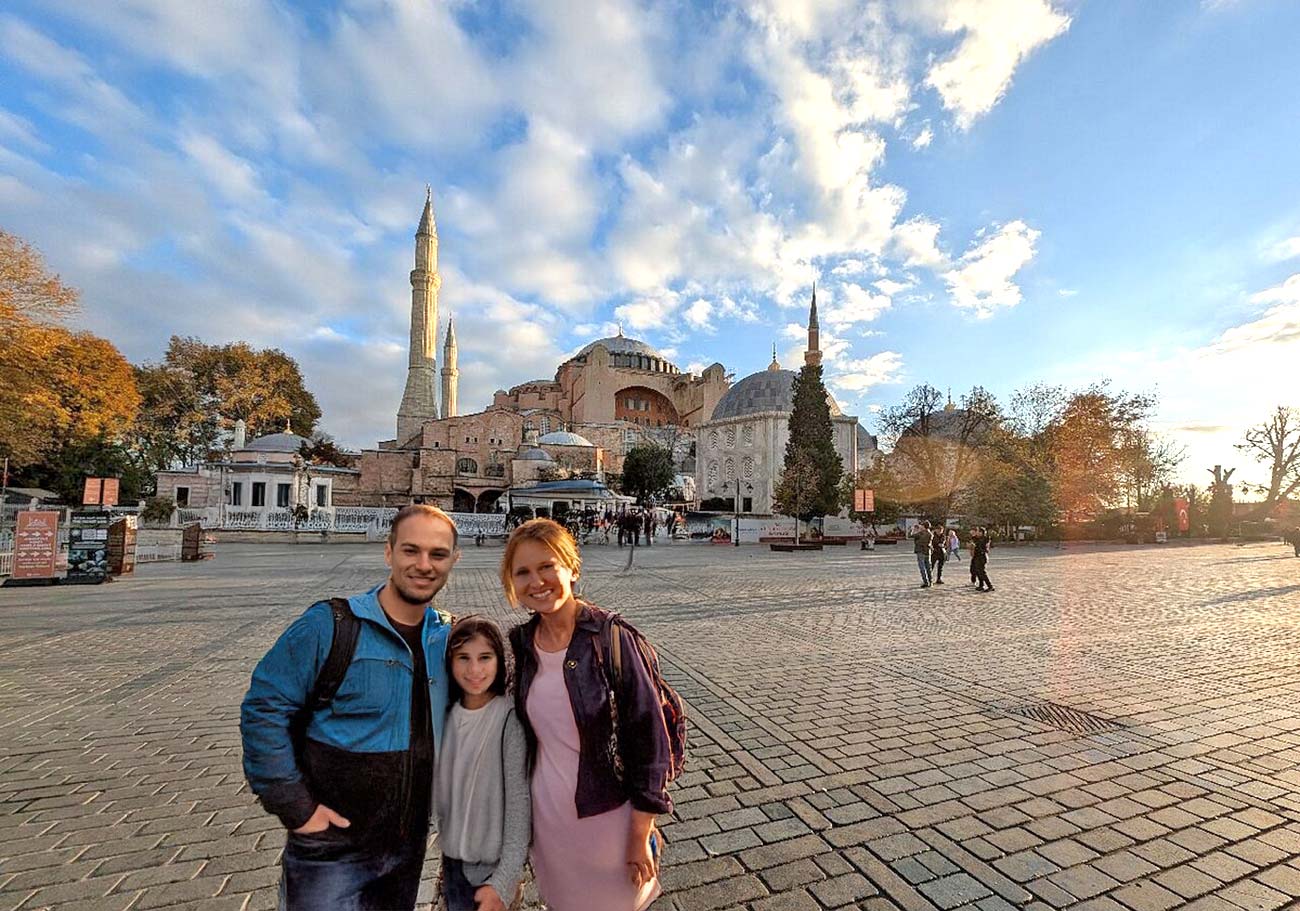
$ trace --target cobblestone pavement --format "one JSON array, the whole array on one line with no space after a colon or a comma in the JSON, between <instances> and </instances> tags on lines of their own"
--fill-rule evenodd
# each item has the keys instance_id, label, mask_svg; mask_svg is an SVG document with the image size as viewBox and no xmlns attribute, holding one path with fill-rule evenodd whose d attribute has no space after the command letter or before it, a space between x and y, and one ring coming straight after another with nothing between
<instances>
[{"instance_id":1,"label":"cobblestone pavement","mask_svg":"<svg viewBox=\"0 0 1300 911\"><path fill-rule=\"evenodd\" d=\"M1043 909L1232 911L1300 906L1300 562L1278 545L995 550L989 567L998 591L979 595L965 583L966 564L949 564L945 587L919 590L911 554L835 549L801 555L684 544L638 550L630 573L618 548L589 548L584 584L589 598L625 612L659 645L666 672L688 701L693 726L689 767L676 789L677 812L663 827L668 846L661 909ZM282 833L251 799L240 772L236 711L253 664L293 616L318 597L360 590L383 578L381 551L374 545L222 545L215 560L198 565L152 564L112 585L0 591L0 909L273 908ZM504 615L494 575L499 548L469 549L444 598L449 608Z\"/></svg>"}]
</instances>

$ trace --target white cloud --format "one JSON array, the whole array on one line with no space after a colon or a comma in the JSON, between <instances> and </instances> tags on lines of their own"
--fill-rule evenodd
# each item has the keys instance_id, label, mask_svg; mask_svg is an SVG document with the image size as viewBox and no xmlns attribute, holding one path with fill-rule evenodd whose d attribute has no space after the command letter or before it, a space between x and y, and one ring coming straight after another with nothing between
<instances>
[{"instance_id":1,"label":"white cloud","mask_svg":"<svg viewBox=\"0 0 1300 911\"><path fill-rule=\"evenodd\" d=\"M713 306L707 299L699 298L690 304L683 313L683 317L688 325L699 331L713 332L714 327L711 319L714 310Z\"/></svg>"},{"instance_id":2,"label":"white cloud","mask_svg":"<svg viewBox=\"0 0 1300 911\"><path fill-rule=\"evenodd\" d=\"M873 286L884 295L891 298L896 295L912 288L915 284L911 281L905 282L900 282L887 278L883 278L873 283Z\"/></svg>"},{"instance_id":3,"label":"white cloud","mask_svg":"<svg viewBox=\"0 0 1300 911\"><path fill-rule=\"evenodd\" d=\"M1041 233L1018 220L1002 226L993 234L984 236L977 245L963 254L957 266L943 274L955 306L971 310L980 318L990 317L997 309L1015 307L1022 299L1020 288L1012 281L1018 271L1031 261L1035 254L1035 244Z\"/></svg>"},{"instance_id":4,"label":"white cloud","mask_svg":"<svg viewBox=\"0 0 1300 911\"><path fill-rule=\"evenodd\" d=\"M875 386L900 382L900 374L903 363L902 357L898 352L884 351L863 359L846 360L838 365L838 370L829 377L828 382L836 388L849 392L861 394Z\"/></svg>"},{"instance_id":5,"label":"white cloud","mask_svg":"<svg viewBox=\"0 0 1300 911\"><path fill-rule=\"evenodd\" d=\"M1069 16L1056 10L1048 0L949 0L943 7L942 31L952 34L962 34L961 41L951 54L935 62L924 81L938 92L945 108L954 113L956 126L967 130L978 117L988 112L1007 91L1016 69L1031 52L1068 30L1071 20Z\"/></svg>"},{"instance_id":6,"label":"white cloud","mask_svg":"<svg viewBox=\"0 0 1300 911\"><path fill-rule=\"evenodd\" d=\"M932 143L934 137L933 130L927 125L912 139L911 144L913 148L919 150L929 147Z\"/></svg>"},{"instance_id":7,"label":"white cloud","mask_svg":"<svg viewBox=\"0 0 1300 911\"><path fill-rule=\"evenodd\" d=\"M898 225L894 231L892 245L897 254L902 257L905 267L917 266L934 268L944 265L948 258L938 249L939 224L923 216L916 216Z\"/></svg>"},{"instance_id":8,"label":"white cloud","mask_svg":"<svg viewBox=\"0 0 1300 911\"><path fill-rule=\"evenodd\" d=\"M680 298L673 292L665 292L655 296L643 296L615 308L615 315L623 323L635 330L644 330L662 327L680 306Z\"/></svg>"},{"instance_id":9,"label":"white cloud","mask_svg":"<svg viewBox=\"0 0 1300 911\"><path fill-rule=\"evenodd\" d=\"M1300 256L1300 236L1295 236L1277 242L1269 247L1265 252L1265 259L1277 262L1289 260Z\"/></svg>"},{"instance_id":10,"label":"white cloud","mask_svg":"<svg viewBox=\"0 0 1300 911\"><path fill-rule=\"evenodd\" d=\"M226 196L234 201L248 203L265 201L266 195L261 187L257 172L249 161L232 153L211 136L190 132L180 138L180 146L201 170L202 175Z\"/></svg>"},{"instance_id":11,"label":"white cloud","mask_svg":"<svg viewBox=\"0 0 1300 911\"><path fill-rule=\"evenodd\" d=\"M857 284L851 283L844 283L839 286L839 295L831 300L823 310L825 321L834 327L841 328L858 323L872 322L892 307L892 301L887 294L874 294Z\"/></svg>"}]
</instances>

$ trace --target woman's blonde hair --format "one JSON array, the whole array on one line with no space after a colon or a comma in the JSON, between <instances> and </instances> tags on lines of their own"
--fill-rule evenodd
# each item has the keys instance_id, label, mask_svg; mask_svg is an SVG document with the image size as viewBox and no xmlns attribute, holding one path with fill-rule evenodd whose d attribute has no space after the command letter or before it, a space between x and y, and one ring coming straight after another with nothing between
<instances>
[{"instance_id":1,"label":"woman's blonde hair","mask_svg":"<svg viewBox=\"0 0 1300 911\"><path fill-rule=\"evenodd\" d=\"M515 553L522 542L535 541L544 545L554 554L558 561L577 577L581 569L581 557L573 537L563 526L548 518L536 518L520 524L512 533L507 542L500 566L500 578L506 598L512 606L518 606L518 599L513 582L512 565Z\"/></svg>"}]
</instances>

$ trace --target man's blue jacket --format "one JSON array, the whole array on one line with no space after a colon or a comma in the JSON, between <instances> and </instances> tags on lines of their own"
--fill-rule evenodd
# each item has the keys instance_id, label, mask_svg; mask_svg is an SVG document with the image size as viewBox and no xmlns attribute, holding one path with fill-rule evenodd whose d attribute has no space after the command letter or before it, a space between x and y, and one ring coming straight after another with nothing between
<instances>
[{"instance_id":1,"label":"man's blue jacket","mask_svg":"<svg viewBox=\"0 0 1300 911\"><path fill-rule=\"evenodd\" d=\"M405 641L390 624L379 603L376 588L347 600L360 625L354 657L331 705L309 719L302 755L296 756L290 733L291 718L306 704L331 647L335 625L328 601L314 604L287 629L255 668L241 711L244 774L265 808L292 830L304 824L322 803L351 821L347 839L359 844L369 835L383 836L397 831L411 788L411 702L414 659ZM435 756L440 748L448 698L444 656L450 627L448 616L430 607L426 610L423 635Z\"/></svg>"}]
</instances>

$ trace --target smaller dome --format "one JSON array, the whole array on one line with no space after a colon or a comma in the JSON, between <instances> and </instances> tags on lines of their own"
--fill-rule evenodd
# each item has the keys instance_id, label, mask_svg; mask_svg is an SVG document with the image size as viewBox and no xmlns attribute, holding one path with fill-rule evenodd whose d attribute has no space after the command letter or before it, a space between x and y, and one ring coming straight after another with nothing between
<instances>
[{"instance_id":1,"label":"smaller dome","mask_svg":"<svg viewBox=\"0 0 1300 911\"><path fill-rule=\"evenodd\" d=\"M517 455L517 458L521 460L551 462L555 461L541 448L531 447L524 450Z\"/></svg>"},{"instance_id":2,"label":"smaller dome","mask_svg":"<svg viewBox=\"0 0 1300 911\"><path fill-rule=\"evenodd\" d=\"M715 421L766 412L793 412L793 385L798 374L794 371L770 367L764 371L747 376L730 387L716 405L710 420ZM831 416L836 417L843 413L828 390L826 397Z\"/></svg>"},{"instance_id":3,"label":"smaller dome","mask_svg":"<svg viewBox=\"0 0 1300 911\"><path fill-rule=\"evenodd\" d=\"M281 432L261 436L247 445L245 450L264 452L283 452L298 453L303 445L311 442L306 438L293 433Z\"/></svg>"},{"instance_id":4,"label":"smaller dome","mask_svg":"<svg viewBox=\"0 0 1300 911\"><path fill-rule=\"evenodd\" d=\"M594 447L593 443L580 435L567 431L552 431L540 437L538 441L541 444L588 447Z\"/></svg>"}]
</instances>

